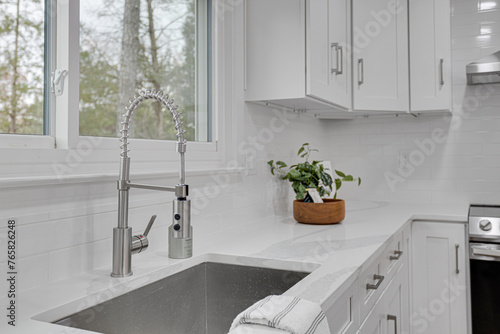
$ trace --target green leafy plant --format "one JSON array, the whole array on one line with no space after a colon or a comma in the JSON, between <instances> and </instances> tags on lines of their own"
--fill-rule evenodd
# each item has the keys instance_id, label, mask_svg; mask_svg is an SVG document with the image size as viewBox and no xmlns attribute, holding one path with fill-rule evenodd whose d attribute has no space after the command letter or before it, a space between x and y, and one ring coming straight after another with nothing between
<instances>
[{"instance_id":1,"label":"green leafy plant","mask_svg":"<svg viewBox=\"0 0 500 334\"><path fill-rule=\"evenodd\" d=\"M296 194L296 199L300 200L306 198L306 189L311 188L316 188L321 197L328 196L333 190L333 186L335 183L335 192L334 199L336 199L338 191L341 187L343 182L349 182L358 181L358 187L361 183L361 178L355 178L351 175L347 175L341 171L335 170L335 173L339 178L332 179L331 175L327 173L325 168L321 163L322 161L313 160L311 164L309 159L312 152L320 152L316 149L312 148L309 143L304 143L298 151L297 155L301 158L305 158L305 162L299 163L288 167L286 163L282 161L268 161L268 164L271 168L271 172L274 176L276 171L282 175L282 179L290 181Z\"/></svg>"}]
</instances>

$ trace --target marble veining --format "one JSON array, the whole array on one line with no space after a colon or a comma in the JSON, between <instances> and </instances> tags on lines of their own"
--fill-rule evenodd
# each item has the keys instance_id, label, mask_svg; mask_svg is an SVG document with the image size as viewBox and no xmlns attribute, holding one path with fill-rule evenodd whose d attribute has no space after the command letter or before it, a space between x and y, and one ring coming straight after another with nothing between
<instances>
[{"instance_id":1,"label":"marble veining","mask_svg":"<svg viewBox=\"0 0 500 334\"><path fill-rule=\"evenodd\" d=\"M322 236L320 235L324 233L317 233L317 237L315 240L311 241L286 240L271 246L253 255L257 257L271 257L281 259L301 259L305 260L322 259L335 252L339 251L354 250L379 244L387 239L390 235L379 235L349 239L332 239L330 235Z\"/></svg>"},{"instance_id":2,"label":"marble veining","mask_svg":"<svg viewBox=\"0 0 500 334\"><path fill-rule=\"evenodd\" d=\"M326 292L330 291L332 288L338 284L339 279L347 277L353 274L358 268L357 266L352 266L330 273L315 280L309 283L307 287L304 291L299 294L299 297L322 304L325 299Z\"/></svg>"}]
</instances>

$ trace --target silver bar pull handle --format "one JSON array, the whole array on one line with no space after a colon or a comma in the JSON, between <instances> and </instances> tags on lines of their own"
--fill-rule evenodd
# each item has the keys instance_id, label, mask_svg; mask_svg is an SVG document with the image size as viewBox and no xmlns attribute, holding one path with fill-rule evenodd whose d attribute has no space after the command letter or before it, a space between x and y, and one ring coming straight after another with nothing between
<instances>
[{"instance_id":1,"label":"silver bar pull handle","mask_svg":"<svg viewBox=\"0 0 500 334\"><path fill-rule=\"evenodd\" d=\"M397 334L398 334L397 317L398 316L393 315L389 315L391 314L387 315L387 320L390 321L394 321L394 330L395 328L394 333Z\"/></svg>"},{"instance_id":2,"label":"silver bar pull handle","mask_svg":"<svg viewBox=\"0 0 500 334\"><path fill-rule=\"evenodd\" d=\"M445 84L444 79L444 59L440 59L440 85L444 85Z\"/></svg>"},{"instance_id":3,"label":"silver bar pull handle","mask_svg":"<svg viewBox=\"0 0 500 334\"><path fill-rule=\"evenodd\" d=\"M459 274L460 273L459 266L459 244L455 244L456 261L456 274Z\"/></svg>"},{"instance_id":4,"label":"silver bar pull handle","mask_svg":"<svg viewBox=\"0 0 500 334\"><path fill-rule=\"evenodd\" d=\"M358 85L362 85L364 82L364 61L361 57L361 59L358 59Z\"/></svg>"},{"instance_id":5,"label":"silver bar pull handle","mask_svg":"<svg viewBox=\"0 0 500 334\"><path fill-rule=\"evenodd\" d=\"M333 58L334 53L336 57L336 58L335 62L336 66L334 69L332 66L331 70L331 74L340 74L339 71L339 59L338 55L339 45L338 43L331 43L330 48L331 46L331 54L330 52L331 59L331 64L333 64L334 63ZM332 50L336 49L335 50L335 51Z\"/></svg>"},{"instance_id":6,"label":"silver bar pull handle","mask_svg":"<svg viewBox=\"0 0 500 334\"><path fill-rule=\"evenodd\" d=\"M404 253L401 251L394 251L394 255L392 255L390 256L390 260L399 260L401 256Z\"/></svg>"},{"instance_id":7,"label":"silver bar pull handle","mask_svg":"<svg viewBox=\"0 0 500 334\"><path fill-rule=\"evenodd\" d=\"M487 249L472 247L472 251L473 255L477 255L493 257L500 257L500 252L499 250Z\"/></svg>"},{"instance_id":8,"label":"silver bar pull handle","mask_svg":"<svg viewBox=\"0 0 500 334\"><path fill-rule=\"evenodd\" d=\"M366 289L368 290L373 289L371 290L376 290L379 288L385 277L381 275L374 274L373 279L377 281L375 284L369 284L371 283L366 284Z\"/></svg>"},{"instance_id":9,"label":"silver bar pull handle","mask_svg":"<svg viewBox=\"0 0 500 334\"><path fill-rule=\"evenodd\" d=\"M338 74L340 75L343 74L343 47L341 46L339 46L337 50L337 51L340 51L340 57L338 52L337 53L337 59L340 59L339 64L340 62L340 68L337 73Z\"/></svg>"}]
</instances>

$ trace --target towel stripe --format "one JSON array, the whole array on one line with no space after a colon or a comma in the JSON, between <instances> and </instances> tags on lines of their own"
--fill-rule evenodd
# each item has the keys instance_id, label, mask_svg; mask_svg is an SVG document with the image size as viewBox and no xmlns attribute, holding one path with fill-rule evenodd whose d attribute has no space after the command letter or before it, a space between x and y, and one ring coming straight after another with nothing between
<instances>
[{"instance_id":1,"label":"towel stripe","mask_svg":"<svg viewBox=\"0 0 500 334\"><path fill-rule=\"evenodd\" d=\"M305 333L306 334L312 334L314 333L321 322L322 321L323 321L326 316L322 311L316 318L313 322L310 327Z\"/></svg>"},{"instance_id":2,"label":"towel stripe","mask_svg":"<svg viewBox=\"0 0 500 334\"><path fill-rule=\"evenodd\" d=\"M326 322L326 315L325 313L321 313L321 317L317 324L313 330L313 332L316 332L317 328L319 327L321 323Z\"/></svg>"},{"instance_id":3,"label":"towel stripe","mask_svg":"<svg viewBox=\"0 0 500 334\"><path fill-rule=\"evenodd\" d=\"M292 311L294 307L298 304L300 300L298 298L294 298L290 304L281 312L277 314L273 320L273 327L277 327L276 326L286 315Z\"/></svg>"},{"instance_id":4,"label":"towel stripe","mask_svg":"<svg viewBox=\"0 0 500 334\"><path fill-rule=\"evenodd\" d=\"M240 321L241 324L247 323L246 320L250 318L250 314L262 306L272 298L272 295L270 295L263 299L259 302L253 305L252 307L248 308L241 318Z\"/></svg>"},{"instance_id":5,"label":"towel stripe","mask_svg":"<svg viewBox=\"0 0 500 334\"><path fill-rule=\"evenodd\" d=\"M324 317L323 318L323 313L320 313L314 320L310 327L309 328L305 333L306 334L312 334L316 331L317 327L321 321Z\"/></svg>"}]
</instances>

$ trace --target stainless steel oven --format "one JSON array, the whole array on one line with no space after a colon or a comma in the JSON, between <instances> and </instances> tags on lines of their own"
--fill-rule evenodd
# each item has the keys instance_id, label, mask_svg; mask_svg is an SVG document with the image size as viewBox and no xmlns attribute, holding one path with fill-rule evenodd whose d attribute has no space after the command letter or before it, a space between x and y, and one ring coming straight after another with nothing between
<instances>
[{"instance_id":1,"label":"stainless steel oven","mask_svg":"<svg viewBox=\"0 0 500 334\"><path fill-rule=\"evenodd\" d=\"M469 243L471 298L472 334L500 334L500 206L471 205L469 212Z\"/></svg>"}]
</instances>

